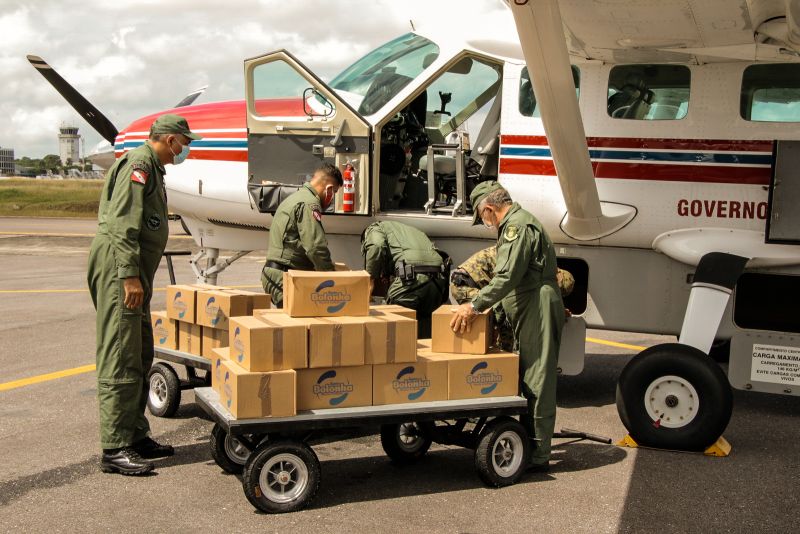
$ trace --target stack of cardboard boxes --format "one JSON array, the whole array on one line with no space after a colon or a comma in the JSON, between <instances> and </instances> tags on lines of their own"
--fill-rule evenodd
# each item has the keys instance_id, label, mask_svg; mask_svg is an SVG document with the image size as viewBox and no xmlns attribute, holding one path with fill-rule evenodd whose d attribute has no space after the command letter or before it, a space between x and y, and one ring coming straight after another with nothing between
<instances>
[{"instance_id":1,"label":"stack of cardboard boxes","mask_svg":"<svg viewBox=\"0 0 800 534\"><path fill-rule=\"evenodd\" d=\"M272 309L255 299L238 304L234 292L193 286L171 287L173 300L188 287L196 289L196 301L208 309L210 297L222 312L210 316L198 315L196 321L202 328L225 328L228 338L209 350L212 368L212 386L219 393L221 402L237 419L295 415L298 411L513 395L518 390L518 360L515 354L489 351L491 330L487 313L475 320L469 333L456 334L448 327L453 308L446 304L433 314L433 340L416 340L416 316L413 310L391 305L369 306L369 275L364 271L323 272L289 271L284 278L284 310ZM176 329L180 338L181 325L189 322L182 318Z\"/></svg>"}]
</instances>

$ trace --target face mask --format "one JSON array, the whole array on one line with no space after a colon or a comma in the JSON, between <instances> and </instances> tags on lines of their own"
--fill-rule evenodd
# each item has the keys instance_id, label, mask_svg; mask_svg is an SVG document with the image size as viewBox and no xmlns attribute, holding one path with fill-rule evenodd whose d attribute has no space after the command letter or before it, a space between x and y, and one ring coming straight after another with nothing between
<instances>
[{"instance_id":1,"label":"face mask","mask_svg":"<svg viewBox=\"0 0 800 534\"><path fill-rule=\"evenodd\" d=\"M170 150L173 155L173 164L177 165L183 163L187 158L190 152L190 148L189 145L181 145L182 147L181 151L175 155L170 146Z\"/></svg>"},{"instance_id":2,"label":"face mask","mask_svg":"<svg viewBox=\"0 0 800 534\"><path fill-rule=\"evenodd\" d=\"M483 225L488 229L495 229L495 224L488 224L483 217L481 217ZM491 211L490 212L491 214Z\"/></svg>"},{"instance_id":3,"label":"face mask","mask_svg":"<svg viewBox=\"0 0 800 534\"><path fill-rule=\"evenodd\" d=\"M322 204L323 210L327 210L331 203L333 199L335 194L332 186L328 186L330 187L326 187L323 200L322 199Z\"/></svg>"}]
</instances>

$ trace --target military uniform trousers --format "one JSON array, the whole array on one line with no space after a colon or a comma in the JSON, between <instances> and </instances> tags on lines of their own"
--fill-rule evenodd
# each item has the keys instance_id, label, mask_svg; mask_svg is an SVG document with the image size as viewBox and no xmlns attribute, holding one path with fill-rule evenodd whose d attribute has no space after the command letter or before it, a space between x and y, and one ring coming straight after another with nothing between
<instances>
[{"instance_id":1,"label":"military uniform trousers","mask_svg":"<svg viewBox=\"0 0 800 534\"><path fill-rule=\"evenodd\" d=\"M93 242L89 260L88 283L96 311L97 358L96 363L101 445L103 449L117 448L133 444L149 435L150 427L144 413L149 389L146 377L154 357L154 345L150 311L152 290L150 277L140 277L144 290L144 304L138 309L128 309L124 304L124 279L118 277L112 246L108 237L98 235Z\"/></svg>"},{"instance_id":2,"label":"military uniform trousers","mask_svg":"<svg viewBox=\"0 0 800 534\"><path fill-rule=\"evenodd\" d=\"M441 274L417 274L414 280L405 283L398 276L393 280L387 291L387 303L400 305L416 311L418 331L418 339L431 338L431 314L439 307L447 301L448 284Z\"/></svg>"},{"instance_id":3,"label":"military uniform trousers","mask_svg":"<svg viewBox=\"0 0 800 534\"><path fill-rule=\"evenodd\" d=\"M554 431L556 408L557 364L562 330L565 320L564 310L558 288L554 285L545 284L532 291L514 292L501 300L502 306L514 328L515 345L520 358L520 380L521 391L528 401L530 419L523 418L523 422L537 439L537 446L532 452L532 463L539 464L547 462L550 456L552 438Z\"/></svg>"}]
</instances>

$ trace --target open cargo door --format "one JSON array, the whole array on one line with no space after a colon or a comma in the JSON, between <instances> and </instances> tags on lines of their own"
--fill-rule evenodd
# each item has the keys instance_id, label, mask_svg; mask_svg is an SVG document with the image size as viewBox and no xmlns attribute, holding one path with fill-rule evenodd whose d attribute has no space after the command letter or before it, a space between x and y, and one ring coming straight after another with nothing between
<instances>
[{"instance_id":1,"label":"open cargo door","mask_svg":"<svg viewBox=\"0 0 800 534\"><path fill-rule=\"evenodd\" d=\"M331 89L288 52L281 50L245 61L246 100L247 108L249 182L250 193L256 210L273 213L278 203L310 178L317 167L323 163L332 163L342 170L347 163L352 163L356 171L353 211L344 209L343 198L344 188L340 189L335 205L335 213L369 214L369 164L371 136L371 125Z\"/></svg>"}]
</instances>

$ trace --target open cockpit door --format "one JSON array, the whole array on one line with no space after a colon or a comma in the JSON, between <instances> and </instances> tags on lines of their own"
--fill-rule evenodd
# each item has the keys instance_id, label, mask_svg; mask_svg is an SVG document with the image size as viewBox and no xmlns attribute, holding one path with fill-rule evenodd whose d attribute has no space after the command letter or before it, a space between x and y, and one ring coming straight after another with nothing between
<instances>
[{"instance_id":1,"label":"open cockpit door","mask_svg":"<svg viewBox=\"0 0 800 534\"><path fill-rule=\"evenodd\" d=\"M346 183L337 196L335 207L336 213L369 214L369 191L371 126L330 88L289 53L282 50L245 61L245 69L248 141L249 186L254 208L266 213L273 212L280 200L295 190L311 177L315 169L324 163L334 164L342 171L349 162L356 171L351 191Z\"/></svg>"}]
</instances>

